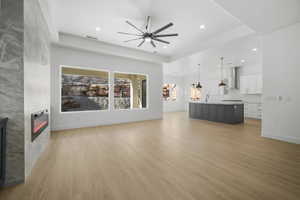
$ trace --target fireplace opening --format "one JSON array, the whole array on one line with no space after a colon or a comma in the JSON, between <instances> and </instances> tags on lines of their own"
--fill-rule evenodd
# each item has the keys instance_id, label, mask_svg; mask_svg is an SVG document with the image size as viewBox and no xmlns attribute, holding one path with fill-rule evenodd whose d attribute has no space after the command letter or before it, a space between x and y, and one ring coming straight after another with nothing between
<instances>
[{"instance_id":1,"label":"fireplace opening","mask_svg":"<svg viewBox=\"0 0 300 200\"><path fill-rule=\"evenodd\" d=\"M0 187L4 185L5 181L5 177L6 159L6 128L8 119L6 118L4 119L0 119Z\"/></svg>"},{"instance_id":2,"label":"fireplace opening","mask_svg":"<svg viewBox=\"0 0 300 200\"><path fill-rule=\"evenodd\" d=\"M31 125L32 131L31 138L32 142L48 127L49 121L49 117L48 110L45 110L41 111L34 113L31 114L31 119L32 127Z\"/></svg>"}]
</instances>

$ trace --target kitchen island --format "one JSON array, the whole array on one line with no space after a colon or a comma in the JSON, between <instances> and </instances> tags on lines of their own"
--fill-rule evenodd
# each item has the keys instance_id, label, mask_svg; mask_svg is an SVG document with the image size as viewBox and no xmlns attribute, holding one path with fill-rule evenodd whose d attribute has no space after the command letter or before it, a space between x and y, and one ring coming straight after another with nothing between
<instances>
[{"instance_id":1,"label":"kitchen island","mask_svg":"<svg viewBox=\"0 0 300 200\"><path fill-rule=\"evenodd\" d=\"M221 102L208 102L196 101L193 101L189 102L189 114L190 118L205 120L224 123L233 124L243 123L244 121L244 104L241 102L227 102L229 101L224 102L220 101Z\"/></svg>"}]
</instances>

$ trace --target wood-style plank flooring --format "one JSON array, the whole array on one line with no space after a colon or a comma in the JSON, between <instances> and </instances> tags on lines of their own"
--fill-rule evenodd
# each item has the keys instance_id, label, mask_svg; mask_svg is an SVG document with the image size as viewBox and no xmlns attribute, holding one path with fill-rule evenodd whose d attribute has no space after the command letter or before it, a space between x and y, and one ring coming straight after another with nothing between
<instances>
[{"instance_id":1,"label":"wood-style plank flooring","mask_svg":"<svg viewBox=\"0 0 300 200\"><path fill-rule=\"evenodd\" d=\"M25 184L1 190L0 195L0 200L251 200L300 200L300 145L296 145L260 137L260 121L247 120L245 124L239 125L228 125L204 121L189 119L186 113L170 113L164 115L164 120L158 120L116 125L80 129L56 132L52 134L51 141L46 151L42 156Z\"/></svg>"}]
</instances>

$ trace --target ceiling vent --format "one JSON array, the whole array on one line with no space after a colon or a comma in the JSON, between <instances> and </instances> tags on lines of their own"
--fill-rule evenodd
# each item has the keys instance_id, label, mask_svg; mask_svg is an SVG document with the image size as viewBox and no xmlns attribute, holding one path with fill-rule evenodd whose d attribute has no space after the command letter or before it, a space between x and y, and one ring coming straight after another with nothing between
<instances>
[{"instance_id":1,"label":"ceiling vent","mask_svg":"<svg viewBox=\"0 0 300 200\"><path fill-rule=\"evenodd\" d=\"M90 35L86 35L86 38L94 40L98 40L98 38Z\"/></svg>"}]
</instances>

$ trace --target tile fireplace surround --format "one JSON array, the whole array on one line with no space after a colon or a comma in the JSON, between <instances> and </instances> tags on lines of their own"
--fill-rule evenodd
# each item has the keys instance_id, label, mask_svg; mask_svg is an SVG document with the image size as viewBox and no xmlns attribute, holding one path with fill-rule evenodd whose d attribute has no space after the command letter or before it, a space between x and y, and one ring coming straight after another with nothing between
<instances>
[{"instance_id":1,"label":"tile fireplace surround","mask_svg":"<svg viewBox=\"0 0 300 200\"><path fill-rule=\"evenodd\" d=\"M0 56L0 86L0 118L9 118L7 126L6 177L5 186L13 185L25 182L25 177L29 175L34 164L45 148L49 140L50 128L47 128L33 143L31 140L31 114L43 109L50 109L50 54L49 31L42 13L39 0L1 0L0 3Z\"/></svg>"}]
</instances>

